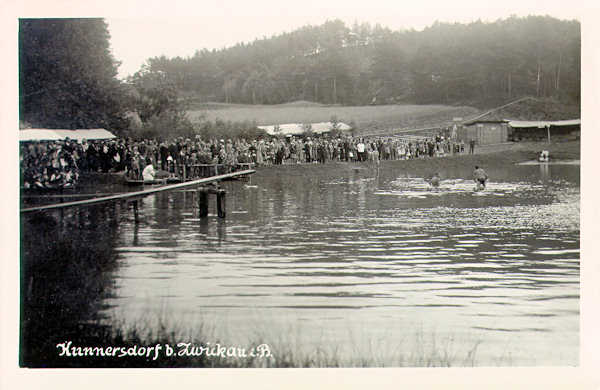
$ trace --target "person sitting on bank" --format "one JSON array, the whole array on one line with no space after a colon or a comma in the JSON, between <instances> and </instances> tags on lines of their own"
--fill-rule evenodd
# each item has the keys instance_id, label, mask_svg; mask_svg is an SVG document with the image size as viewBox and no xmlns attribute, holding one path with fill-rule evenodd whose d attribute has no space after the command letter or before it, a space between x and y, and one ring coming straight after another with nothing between
<instances>
[{"instance_id":1,"label":"person sitting on bank","mask_svg":"<svg viewBox=\"0 0 600 390\"><path fill-rule=\"evenodd\" d=\"M473 173L473 178L477 184L478 189L479 188L485 188L486 182L488 180L488 176L486 172L481 168L475 165L475 169Z\"/></svg>"},{"instance_id":2,"label":"person sitting on bank","mask_svg":"<svg viewBox=\"0 0 600 390\"><path fill-rule=\"evenodd\" d=\"M147 160L147 165L142 172L142 177L144 181L146 181L150 182L155 180L156 173L151 161L149 157Z\"/></svg>"},{"instance_id":3,"label":"person sitting on bank","mask_svg":"<svg viewBox=\"0 0 600 390\"><path fill-rule=\"evenodd\" d=\"M435 173L435 175L431 178L430 183L431 186L435 187L439 187L440 185L440 181L441 181L439 173Z\"/></svg>"}]
</instances>

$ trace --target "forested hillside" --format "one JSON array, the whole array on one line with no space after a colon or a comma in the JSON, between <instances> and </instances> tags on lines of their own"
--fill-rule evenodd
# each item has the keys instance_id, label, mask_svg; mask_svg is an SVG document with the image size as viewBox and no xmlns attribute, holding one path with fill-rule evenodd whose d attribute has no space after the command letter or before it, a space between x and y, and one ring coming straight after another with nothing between
<instances>
[{"instance_id":1,"label":"forested hillside","mask_svg":"<svg viewBox=\"0 0 600 390\"><path fill-rule=\"evenodd\" d=\"M339 20L327 22L320 26L307 26L291 32L218 51L199 50L192 58L150 58L144 67L124 82L116 78L118 64L111 54L107 24L103 19L21 19L19 25L20 127L77 128L102 127L126 136L167 138L177 136L193 137L206 123L207 115L197 108L207 102L237 103L263 105L304 101L317 107L329 107L319 114L319 121L326 120L335 114L336 105L431 104L450 106L461 110L460 118L475 110L497 107L524 97L534 98L496 114L519 119L570 119L579 116L580 84L580 24L575 21L563 21L548 17L511 18L491 23L451 24L437 23L421 31L395 32L377 25L373 27L365 23L347 27ZM451 117L452 109L443 109L445 117L432 111L431 118L408 118L391 115L377 121L360 110L344 113L340 120L353 121L365 128L391 128L441 124ZM317 114L310 112L295 120L305 123ZM244 128L255 129L250 118L243 118ZM278 112L281 122L290 118ZM202 37L197 38L201 48Z\"/></svg>"},{"instance_id":2,"label":"forested hillside","mask_svg":"<svg viewBox=\"0 0 600 390\"><path fill-rule=\"evenodd\" d=\"M160 74L172 82L180 96L198 101L216 101L232 103L269 104L306 100L320 103L350 105L402 103L471 105L485 107L527 96L555 100L567 105L578 105L580 97L580 24L576 21L566 21L544 16L530 16L526 18L513 17L491 23L475 22L468 24L436 23L422 31L392 31L387 28L356 22L348 28L341 20L329 21L319 26L306 26L291 32L216 51L198 50L192 58L152 58L130 81L139 80L149 73ZM202 46L202 37L198 37L198 47Z\"/></svg>"}]
</instances>

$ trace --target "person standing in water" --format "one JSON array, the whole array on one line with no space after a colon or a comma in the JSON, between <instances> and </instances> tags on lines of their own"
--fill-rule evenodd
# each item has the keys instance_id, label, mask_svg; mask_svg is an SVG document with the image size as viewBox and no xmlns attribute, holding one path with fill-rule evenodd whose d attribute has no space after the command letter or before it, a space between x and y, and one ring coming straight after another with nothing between
<instances>
[{"instance_id":1,"label":"person standing in water","mask_svg":"<svg viewBox=\"0 0 600 390\"><path fill-rule=\"evenodd\" d=\"M430 181L430 185L434 187L439 187L440 183L440 177L439 173L435 173L435 174Z\"/></svg>"},{"instance_id":2,"label":"person standing in water","mask_svg":"<svg viewBox=\"0 0 600 390\"><path fill-rule=\"evenodd\" d=\"M473 178L477 184L477 187L482 189L485 188L486 182L488 180L488 176L486 172L481 168L475 165L475 169L473 173Z\"/></svg>"}]
</instances>

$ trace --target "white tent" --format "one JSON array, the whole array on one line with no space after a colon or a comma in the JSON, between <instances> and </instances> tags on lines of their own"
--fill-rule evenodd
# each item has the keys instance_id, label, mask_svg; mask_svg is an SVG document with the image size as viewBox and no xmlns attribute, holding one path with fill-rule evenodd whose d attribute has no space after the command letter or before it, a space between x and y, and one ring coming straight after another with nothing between
<instances>
[{"instance_id":1,"label":"white tent","mask_svg":"<svg viewBox=\"0 0 600 390\"><path fill-rule=\"evenodd\" d=\"M264 130L270 135L299 135L305 132L304 128L305 124L291 123L286 124L275 125L261 126L257 127ZM333 127L333 123L329 122L320 122L318 123L311 123L311 129L313 133L317 134L321 134L326 133L331 131ZM351 127L345 123L339 122L338 125L340 130L351 130Z\"/></svg>"},{"instance_id":2,"label":"white tent","mask_svg":"<svg viewBox=\"0 0 600 390\"><path fill-rule=\"evenodd\" d=\"M42 141L63 140L68 139L80 141L84 139L91 140L113 139L117 137L106 129L79 129L75 130L53 129L25 129L19 131L19 141Z\"/></svg>"},{"instance_id":3,"label":"white tent","mask_svg":"<svg viewBox=\"0 0 600 390\"><path fill-rule=\"evenodd\" d=\"M54 140L62 140L64 136L62 136L54 130L50 129L28 129L24 130L19 130L19 141Z\"/></svg>"},{"instance_id":4,"label":"white tent","mask_svg":"<svg viewBox=\"0 0 600 390\"><path fill-rule=\"evenodd\" d=\"M541 128L545 128L551 126L572 126L581 124L581 119L574 119L572 120L548 121L523 121L513 120L509 121L509 125L514 128L526 128L530 127Z\"/></svg>"}]
</instances>

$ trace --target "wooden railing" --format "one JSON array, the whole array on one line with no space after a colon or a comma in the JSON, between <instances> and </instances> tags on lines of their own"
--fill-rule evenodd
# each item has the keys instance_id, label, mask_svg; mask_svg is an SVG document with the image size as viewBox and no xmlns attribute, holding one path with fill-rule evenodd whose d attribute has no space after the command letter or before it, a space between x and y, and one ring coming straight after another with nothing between
<instances>
[{"instance_id":1,"label":"wooden railing","mask_svg":"<svg viewBox=\"0 0 600 390\"><path fill-rule=\"evenodd\" d=\"M240 163L231 166L223 164L205 164L177 165L175 170L179 178L183 181L193 180L212 176L238 172L244 170L250 170L254 169L255 165L254 163Z\"/></svg>"}]
</instances>

